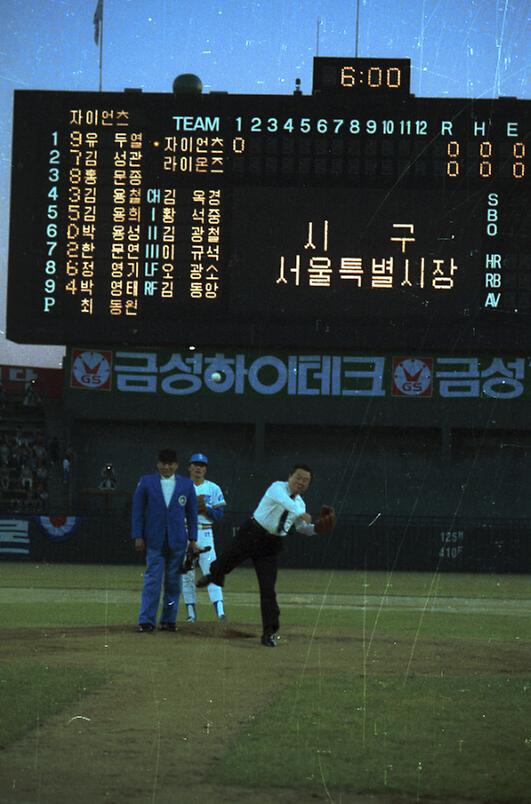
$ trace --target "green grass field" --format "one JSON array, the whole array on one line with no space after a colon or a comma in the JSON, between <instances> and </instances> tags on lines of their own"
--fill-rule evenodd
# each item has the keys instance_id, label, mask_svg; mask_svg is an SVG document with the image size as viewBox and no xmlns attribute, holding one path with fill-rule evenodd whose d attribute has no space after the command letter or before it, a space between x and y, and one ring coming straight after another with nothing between
<instances>
[{"instance_id":1,"label":"green grass field","mask_svg":"<svg viewBox=\"0 0 531 804\"><path fill-rule=\"evenodd\" d=\"M311 802L471 801L529 802L531 798L531 603L528 577L404 573L280 570L278 588L282 624L278 649L270 650L259 645L259 607L254 572L240 568L228 578L225 590L228 625L217 623L205 592L199 592L199 622L187 626L182 605L176 634L137 635L134 628L142 579L140 566L35 565L5 561L0 564L0 798L1 802L181 802Z\"/></svg>"}]
</instances>

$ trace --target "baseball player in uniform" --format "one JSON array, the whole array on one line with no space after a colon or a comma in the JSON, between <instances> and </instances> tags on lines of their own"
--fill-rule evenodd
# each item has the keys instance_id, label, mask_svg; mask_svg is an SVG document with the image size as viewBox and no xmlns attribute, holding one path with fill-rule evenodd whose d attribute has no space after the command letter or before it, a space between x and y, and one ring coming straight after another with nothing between
<instances>
[{"instance_id":1,"label":"baseball player in uniform","mask_svg":"<svg viewBox=\"0 0 531 804\"><path fill-rule=\"evenodd\" d=\"M189 474L194 486L197 497L198 513L198 537L197 542L198 548L203 549L209 546L209 551L199 555L197 560L204 575L208 574L210 565L216 558L213 530L213 526L222 519L226 503L221 488L215 483L205 478L209 461L204 453L195 453L190 457L189 468ZM183 595L187 610L187 622L195 622L197 617L196 604L195 569L183 575ZM210 584L207 588L208 593L218 619L223 621L225 617L222 588L214 584Z\"/></svg>"}]
</instances>

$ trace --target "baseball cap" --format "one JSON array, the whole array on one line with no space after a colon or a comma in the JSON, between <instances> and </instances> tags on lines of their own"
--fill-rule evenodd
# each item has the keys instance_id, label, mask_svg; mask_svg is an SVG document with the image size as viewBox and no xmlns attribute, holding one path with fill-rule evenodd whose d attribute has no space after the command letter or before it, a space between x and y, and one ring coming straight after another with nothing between
<instances>
[{"instance_id":1,"label":"baseball cap","mask_svg":"<svg viewBox=\"0 0 531 804\"><path fill-rule=\"evenodd\" d=\"M194 453L190 458L189 463L202 463L206 465L208 465L208 459L206 455L202 453Z\"/></svg>"}]
</instances>

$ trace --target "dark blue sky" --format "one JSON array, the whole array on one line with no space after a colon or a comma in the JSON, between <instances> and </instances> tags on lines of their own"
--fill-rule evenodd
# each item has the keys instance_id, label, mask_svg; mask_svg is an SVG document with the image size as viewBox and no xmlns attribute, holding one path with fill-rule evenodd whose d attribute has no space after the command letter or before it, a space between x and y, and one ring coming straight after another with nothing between
<instances>
[{"instance_id":1,"label":"dark blue sky","mask_svg":"<svg viewBox=\"0 0 531 804\"><path fill-rule=\"evenodd\" d=\"M169 92L175 75L192 71L201 77L205 90L224 90L236 93L292 93L296 76L301 79L303 92L311 92L312 59L319 45L320 56L355 55L357 0L137 0L105 0L103 38L103 90L119 91L128 86L142 87L146 91ZM531 98L531 2L524 0L360 0L358 56L411 58L412 65L412 91L419 96L480 97L513 96ZM0 287L0 331L4 331L8 235L12 96L15 89L97 90L99 50L94 41L93 17L97 0L2 0L0 38ZM0 363L60 366L62 349L11 345L0 333Z\"/></svg>"}]
</instances>

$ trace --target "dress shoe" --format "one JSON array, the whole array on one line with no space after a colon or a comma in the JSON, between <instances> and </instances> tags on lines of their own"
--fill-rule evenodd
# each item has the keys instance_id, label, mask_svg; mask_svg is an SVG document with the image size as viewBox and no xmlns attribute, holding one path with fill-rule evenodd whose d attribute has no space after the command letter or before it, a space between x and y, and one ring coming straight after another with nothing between
<instances>
[{"instance_id":1,"label":"dress shoe","mask_svg":"<svg viewBox=\"0 0 531 804\"><path fill-rule=\"evenodd\" d=\"M156 630L154 625L149 623L142 623L138 625L138 632L143 633L151 633L155 631Z\"/></svg>"},{"instance_id":2,"label":"dress shoe","mask_svg":"<svg viewBox=\"0 0 531 804\"><path fill-rule=\"evenodd\" d=\"M274 635L270 634L264 634L261 638L261 644L268 647L277 647L277 644Z\"/></svg>"},{"instance_id":3,"label":"dress shoe","mask_svg":"<svg viewBox=\"0 0 531 804\"><path fill-rule=\"evenodd\" d=\"M176 630L176 625L175 623L165 622L160 622L159 625L159 630L162 631L166 631L175 632Z\"/></svg>"}]
</instances>

